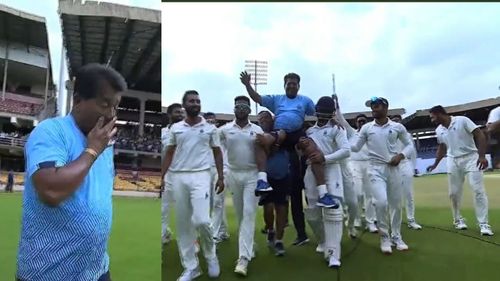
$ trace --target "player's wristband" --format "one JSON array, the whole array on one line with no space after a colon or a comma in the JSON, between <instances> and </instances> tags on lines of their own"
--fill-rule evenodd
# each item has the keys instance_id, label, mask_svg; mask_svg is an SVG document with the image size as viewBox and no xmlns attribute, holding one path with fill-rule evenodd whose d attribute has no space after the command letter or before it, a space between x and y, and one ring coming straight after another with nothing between
<instances>
[{"instance_id":1,"label":"player's wristband","mask_svg":"<svg viewBox=\"0 0 500 281\"><path fill-rule=\"evenodd\" d=\"M94 159L96 159L98 155L98 154L94 149L90 148L87 148L83 151L93 156Z\"/></svg>"}]
</instances>

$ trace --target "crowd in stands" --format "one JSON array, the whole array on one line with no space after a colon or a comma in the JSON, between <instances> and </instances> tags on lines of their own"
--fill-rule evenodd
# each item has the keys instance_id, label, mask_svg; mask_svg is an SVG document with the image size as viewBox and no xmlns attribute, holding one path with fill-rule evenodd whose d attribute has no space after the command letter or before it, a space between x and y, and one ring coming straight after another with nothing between
<instances>
[{"instance_id":1,"label":"crowd in stands","mask_svg":"<svg viewBox=\"0 0 500 281\"><path fill-rule=\"evenodd\" d=\"M150 128L145 128L143 136L139 136L137 127L128 126L124 126L119 128L115 145L115 149L122 149L142 151L149 152L154 152L158 153L161 152L161 143L160 132L157 130L153 130Z\"/></svg>"},{"instance_id":2,"label":"crowd in stands","mask_svg":"<svg viewBox=\"0 0 500 281\"><path fill-rule=\"evenodd\" d=\"M16 114L29 115L31 116L39 114L42 108L42 106L43 105L26 102L19 101L6 98L5 100L1 101L0 106L0 112L14 113Z\"/></svg>"}]
</instances>

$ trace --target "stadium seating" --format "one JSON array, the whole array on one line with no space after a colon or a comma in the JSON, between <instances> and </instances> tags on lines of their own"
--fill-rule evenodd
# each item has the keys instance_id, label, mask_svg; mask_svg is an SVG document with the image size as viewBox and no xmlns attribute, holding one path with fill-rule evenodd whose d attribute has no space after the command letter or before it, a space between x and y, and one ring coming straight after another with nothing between
<instances>
[{"instance_id":1,"label":"stadium seating","mask_svg":"<svg viewBox=\"0 0 500 281\"><path fill-rule=\"evenodd\" d=\"M27 115L37 115L40 111L42 109L42 105L33 103L25 102L9 99L6 98L5 100L0 103L0 112L4 112L20 114Z\"/></svg>"}]
</instances>

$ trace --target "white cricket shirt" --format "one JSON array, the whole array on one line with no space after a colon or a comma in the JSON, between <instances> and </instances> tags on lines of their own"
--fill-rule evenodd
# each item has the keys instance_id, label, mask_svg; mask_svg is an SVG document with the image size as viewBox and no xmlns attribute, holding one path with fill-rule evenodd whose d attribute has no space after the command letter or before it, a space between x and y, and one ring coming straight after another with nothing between
<instances>
[{"instance_id":1,"label":"white cricket shirt","mask_svg":"<svg viewBox=\"0 0 500 281\"><path fill-rule=\"evenodd\" d=\"M411 155L413 147L411 139L407 133L406 128L400 124L389 120L385 125L379 125L374 121L369 122L362 127L356 139L351 146L352 151L360 151L363 145L367 144L369 158L371 162L382 164L387 164L395 156L401 152L407 159ZM398 145L398 140L403 143L404 146L401 150Z\"/></svg>"},{"instance_id":2,"label":"white cricket shirt","mask_svg":"<svg viewBox=\"0 0 500 281\"><path fill-rule=\"evenodd\" d=\"M257 169L255 154L255 142L257 134L262 134L264 133L261 127L250 122L246 126L242 128L233 121L219 128L219 133L221 144L225 147L229 169L241 170L250 169Z\"/></svg>"},{"instance_id":3,"label":"white cricket shirt","mask_svg":"<svg viewBox=\"0 0 500 281\"><path fill-rule=\"evenodd\" d=\"M468 118L464 116L451 116L451 121L448 129L441 125L438 126L435 131L436 132L437 140L439 144L444 143L447 147L447 157L459 157L467 155L478 151L474 141L474 138L472 133L475 129L479 127L473 121Z\"/></svg>"},{"instance_id":4,"label":"white cricket shirt","mask_svg":"<svg viewBox=\"0 0 500 281\"><path fill-rule=\"evenodd\" d=\"M170 128L168 136L168 146L176 146L174 157L169 169L169 171L179 172L200 171L210 169L213 156L213 152L212 148L220 147L220 142L216 127L212 124L206 122L206 121L203 117L201 122L191 126L184 121L173 124Z\"/></svg>"},{"instance_id":5,"label":"white cricket shirt","mask_svg":"<svg viewBox=\"0 0 500 281\"><path fill-rule=\"evenodd\" d=\"M347 158L350 154L350 147L345 130L341 129L337 126L333 126L333 128L329 122L325 126L319 127L317 123L306 131L306 135L314 141L323 154L325 159L326 164L338 163L342 160Z\"/></svg>"}]
</instances>

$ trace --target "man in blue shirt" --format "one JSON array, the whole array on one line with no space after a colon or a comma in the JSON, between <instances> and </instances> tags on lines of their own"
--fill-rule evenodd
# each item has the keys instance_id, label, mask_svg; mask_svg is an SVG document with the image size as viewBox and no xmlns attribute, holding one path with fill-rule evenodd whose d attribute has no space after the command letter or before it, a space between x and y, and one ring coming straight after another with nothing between
<instances>
[{"instance_id":1,"label":"man in blue shirt","mask_svg":"<svg viewBox=\"0 0 500 281\"><path fill-rule=\"evenodd\" d=\"M240 73L240 80L245 87L249 95L253 101L267 108L275 114L274 130L281 129L285 131L287 136L282 145L289 153L291 183L292 183L290 196L291 202L292 216L297 233L297 238L293 244L296 245L303 245L309 241L305 231L305 224L302 201L302 189L304 188L303 177L305 170L300 167L305 165L300 160L296 152L295 147L300 137L305 136L305 132L303 126L306 114L312 116L315 114L315 106L312 100L306 96L298 95L300 87L300 76L294 73L290 73L284 76L284 83L285 95L266 95L262 96L255 91L251 85L251 76L246 72Z\"/></svg>"},{"instance_id":2,"label":"man in blue shirt","mask_svg":"<svg viewBox=\"0 0 500 281\"><path fill-rule=\"evenodd\" d=\"M273 186L273 191L262 195L259 201L259 205L264 205L264 218L267 234L267 238L269 246L274 248L276 256L283 256L285 253L283 242L284 232L287 218L288 198L290 184L289 167L289 155L287 150L279 147L282 140L279 135L278 131L273 130L274 121L270 112L266 111L261 111L258 115L259 126L267 133L274 137L273 143L271 144L272 148L267 151L269 156L267 162L267 171L269 183Z\"/></svg>"},{"instance_id":3,"label":"man in blue shirt","mask_svg":"<svg viewBox=\"0 0 500 281\"><path fill-rule=\"evenodd\" d=\"M114 177L113 150L110 140L116 133L115 125L117 108L121 98L121 93L127 89L126 82L120 74L111 68L97 64L88 64L80 69L76 76L73 97L74 105L71 113L67 116L49 119L42 122L35 128L28 139L25 149L26 169L21 233L17 263L17 281L57 281L61 280L86 281L109 281L109 257L107 253L107 247L112 221L112 194Z\"/></svg>"}]
</instances>

